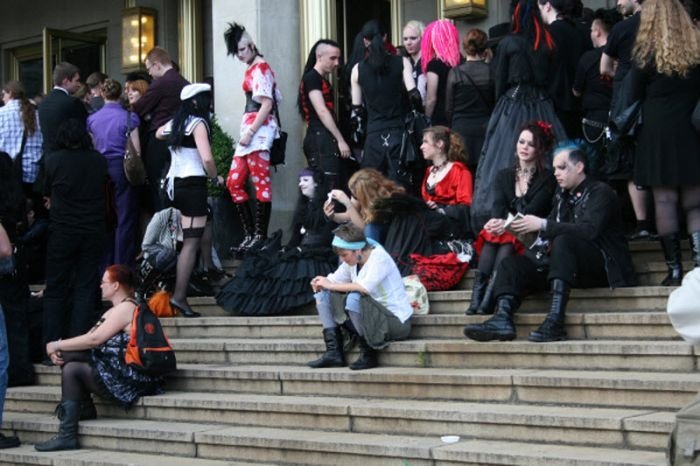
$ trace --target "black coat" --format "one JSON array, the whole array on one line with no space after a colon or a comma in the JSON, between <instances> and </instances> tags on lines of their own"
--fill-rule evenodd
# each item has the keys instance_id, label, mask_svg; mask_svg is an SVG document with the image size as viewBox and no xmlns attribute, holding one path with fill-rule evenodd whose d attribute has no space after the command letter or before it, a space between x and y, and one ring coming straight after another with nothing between
<instances>
[{"instance_id":1,"label":"black coat","mask_svg":"<svg viewBox=\"0 0 700 466\"><path fill-rule=\"evenodd\" d=\"M613 288L636 285L636 277L629 248L624 233L620 208L616 193L605 183L586 179L572 192L560 190L556 194L553 208L548 218L547 226L541 237L551 241L559 235L570 235L593 242L600 250L604 257L609 286Z\"/></svg>"},{"instance_id":2,"label":"black coat","mask_svg":"<svg viewBox=\"0 0 700 466\"><path fill-rule=\"evenodd\" d=\"M51 151L56 149L56 141L57 129L62 122L69 119L78 119L84 124L88 116L86 108L80 100L70 96L62 90L58 89L53 89L42 101L38 108L39 114L39 121L43 139L43 148L44 152Z\"/></svg>"},{"instance_id":3,"label":"black coat","mask_svg":"<svg viewBox=\"0 0 700 466\"><path fill-rule=\"evenodd\" d=\"M496 192L492 212L492 218L498 218L505 219L509 213L521 212L524 216L530 214L542 217L547 215L551 208L556 185L556 181L550 170L536 173L525 195L520 199L516 199L515 188L515 172L513 168L508 168L500 171L496 178L494 186Z\"/></svg>"}]
</instances>

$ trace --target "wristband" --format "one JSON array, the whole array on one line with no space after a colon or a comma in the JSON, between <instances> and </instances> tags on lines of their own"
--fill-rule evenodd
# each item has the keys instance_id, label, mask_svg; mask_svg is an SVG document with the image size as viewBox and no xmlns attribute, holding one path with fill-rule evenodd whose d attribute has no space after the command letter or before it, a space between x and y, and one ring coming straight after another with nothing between
<instances>
[{"instance_id":1,"label":"wristband","mask_svg":"<svg viewBox=\"0 0 700 466\"><path fill-rule=\"evenodd\" d=\"M60 345L61 339L60 339L54 342L54 351L52 352L56 352L60 351Z\"/></svg>"},{"instance_id":2,"label":"wristband","mask_svg":"<svg viewBox=\"0 0 700 466\"><path fill-rule=\"evenodd\" d=\"M544 232L546 230L547 224L547 219L542 219L542 222L540 227L540 231Z\"/></svg>"}]
</instances>

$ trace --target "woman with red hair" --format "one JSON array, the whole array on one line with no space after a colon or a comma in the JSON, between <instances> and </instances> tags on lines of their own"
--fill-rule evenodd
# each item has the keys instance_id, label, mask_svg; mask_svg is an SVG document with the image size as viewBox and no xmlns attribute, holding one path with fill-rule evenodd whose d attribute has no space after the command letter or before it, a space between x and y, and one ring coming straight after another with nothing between
<instances>
[{"instance_id":1,"label":"woman with red hair","mask_svg":"<svg viewBox=\"0 0 700 466\"><path fill-rule=\"evenodd\" d=\"M495 57L495 90L497 102L488 124L484 143L477 167L472 213L472 228L478 232L490 218L495 196L492 184L501 170L512 166L512 151L519 133L518 129L525 121L538 120L550 122L556 140L566 139L566 134L555 113L548 89L552 71L554 43L540 16L537 0L513 0L511 4L512 10L512 32L499 42ZM551 163L551 156L547 155L547 163Z\"/></svg>"},{"instance_id":2,"label":"woman with red hair","mask_svg":"<svg viewBox=\"0 0 700 466\"><path fill-rule=\"evenodd\" d=\"M113 401L126 410L142 396L158 394L162 392L163 379L138 372L124 362L124 352L129 341L133 315L136 305L133 297L137 281L135 272L126 265L112 265L106 269L101 282L102 299L112 303L112 307L104 313L91 330L82 335L67 339L47 342L46 351L52 362L61 367L61 402L57 410L60 423L59 434L50 440L36 444L35 449L39 451L55 451L81 448L78 441L78 420L94 419L97 415L90 393L96 393L100 398Z\"/></svg>"}]
</instances>

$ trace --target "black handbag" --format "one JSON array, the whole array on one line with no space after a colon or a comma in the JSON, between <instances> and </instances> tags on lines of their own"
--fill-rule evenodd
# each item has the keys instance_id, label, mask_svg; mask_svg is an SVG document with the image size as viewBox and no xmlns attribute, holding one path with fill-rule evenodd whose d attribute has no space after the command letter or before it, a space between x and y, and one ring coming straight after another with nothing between
<instances>
[{"instance_id":1,"label":"black handbag","mask_svg":"<svg viewBox=\"0 0 700 466\"><path fill-rule=\"evenodd\" d=\"M413 109L406 117L404 130L402 136L399 158L399 169L405 172L418 168L424 163L424 161L420 147L422 140L423 131L430 126L429 118Z\"/></svg>"},{"instance_id":2,"label":"black handbag","mask_svg":"<svg viewBox=\"0 0 700 466\"><path fill-rule=\"evenodd\" d=\"M277 120L280 131L280 136L274 140L270 150L270 165L274 167L278 165L285 165L286 151L286 145L288 136L288 132L282 131L282 128L275 92L276 87L273 87L273 111Z\"/></svg>"},{"instance_id":3,"label":"black handbag","mask_svg":"<svg viewBox=\"0 0 700 466\"><path fill-rule=\"evenodd\" d=\"M610 122L610 130L619 136L634 136L639 128L642 124L642 100L636 100L618 114L613 117Z\"/></svg>"}]
</instances>

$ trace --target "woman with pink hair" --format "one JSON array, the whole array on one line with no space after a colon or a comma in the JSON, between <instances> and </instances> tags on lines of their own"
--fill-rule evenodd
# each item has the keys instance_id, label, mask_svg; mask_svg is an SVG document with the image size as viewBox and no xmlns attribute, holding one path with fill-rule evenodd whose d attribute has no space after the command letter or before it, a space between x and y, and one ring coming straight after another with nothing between
<instances>
[{"instance_id":1,"label":"woman with pink hair","mask_svg":"<svg viewBox=\"0 0 700 466\"><path fill-rule=\"evenodd\" d=\"M456 27L448 20L443 19L432 22L425 28L421 43L421 54L422 72L426 75L427 85L425 104L425 114L431 118L432 125L449 125L445 112L446 96L446 84L449 71L461 62L461 58L459 42L459 33Z\"/></svg>"}]
</instances>

